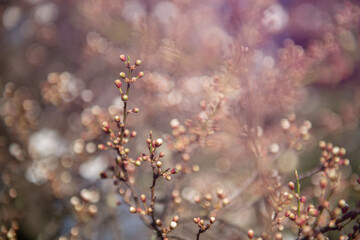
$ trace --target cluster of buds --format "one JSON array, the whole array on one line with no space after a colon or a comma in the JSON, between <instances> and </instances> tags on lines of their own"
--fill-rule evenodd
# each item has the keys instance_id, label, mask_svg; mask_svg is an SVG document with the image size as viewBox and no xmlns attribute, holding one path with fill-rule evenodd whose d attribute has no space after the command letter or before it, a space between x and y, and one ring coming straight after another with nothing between
<instances>
[{"instance_id":1,"label":"cluster of buds","mask_svg":"<svg viewBox=\"0 0 360 240\"><path fill-rule=\"evenodd\" d=\"M254 239L255 235L253 230L251 229L249 229L247 234L249 239L252 240ZM283 238L283 237L282 233L279 232L275 233L275 234L273 239L278 240L282 240ZM263 233L261 236L256 238L257 240L270 239L267 233Z\"/></svg>"},{"instance_id":2,"label":"cluster of buds","mask_svg":"<svg viewBox=\"0 0 360 240\"><path fill-rule=\"evenodd\" d=\"M322 193L319 199L318 206L312 204L306 205L306 197L300 194L300 188L299 177L296 170L295 173L296 182L289 181L287 185L289 191L284 190L281 185L280 180L276 181L272 186L271 196L269 200L274 209L274 223L277 227L275 239L283 239L279 236L284 229L282 221L286 219L290 222L293 222L300 229L298 233L307 239L314 237L320 239L324 239L324 232L343 228L347 224L341 225L340 223L353 220L359 213L355 212L349 212L349 206L344 199L339 200L336 207L331 207L330 198L338 182L337 169L342 165L349 165L349 160L344 157L346 149L334 146L330 143L326 143L322 141L318 144L322 150L321 165L317 171L322 173L319 183ZM253 231L249 229L249 238L253 239L254 235ZM326 191L329 185L330 180L330 186L329 196L325 197ZM323 214L325 210L327 213Z\"/></svg>"},{"instance_id":3,"label":"cluster of buds","mask_svg":"<svg viewBox=\"0 0 360 240\"><path fill-rule=\"evenodd\" d=\"M342 147L335 146L334 147L332 143L327 143L324 141L320 141L319 143L319 147L320 147L322 151L322 155L320 159L321 164L323 165L326 170L327 168L327 174L330 179L334 179L334 181L337 177L330 171L330 169L334 169L336 170L339 166L343 165L346 166L350 163L349 159L343 157L346 153L346 149Z\"/></svg>"},{"instance_id":4,"label":"cluster of buds","mask_svg":"<svg viewBox=\"0 0 360 240\"><path fill-rule=\"evenodd\" d=\"M149 207L146 206L146 203L145 205L145 209L140 208L142 207L135 208L137 207L131 206L129 208L129 212L134 214L138 213L136 214L145 215L151 215L153 213L153 209Z\"/></svg>"},{"instance_id":5,"label":"cluster of buds","mask_svg":"<svg viewBox=\"0 0 360 240\"><path fill-rule=\"evenodd\" d=\"M223 207L224 207L229 204L230 200L229 199L224 192L224 190L222 189L217 189L216 194L216 198L213 197L211 193L206 193L203 197L199 196L197 196L194 198L194 202L199 205L203 208L209 211L215 210L216 211Z\"/></svg>"},{"instance_id":6,"label":"cluster of buds","mask_svg":"<svg viewBox=\"0 0 360 240\"><path fill-rule=\"evenodd\" d=\"M172 181L172 175L177 173L179 169L173 168L163 169L163 162L162 158L165 156L165 152L156 152L164 143L163 138L153 139L151 131L146 141L149 152L147 154L143 153L135 159L129 157L130 149L125 146L128 142L130 138L136 137L137 133L126 128L127 126L127 116L131 113L138 113L140 109L136 108L128 109L129 91L131 84L140 78L144 76L144 72L139 72L137 76L132 78L131 75L135 68L141 65L141 61L137 60L134 65L131 65L130 58L120 54L120 60L124 62L125 66L128 70L128 76L124 72L120 72L120 79L115 80L115 86L119 89L123 103L123 116L115 115L114 120L119 130L117 131L112 130L109 123L105 121L102 125L102 130L109 136L109 140L105 145L100 143L97 147L101 150L114 149L117 153L115 160L115 165L109 167L104 171L100 173L100 177L113 179L114 185L118 185L122 182L127 182L124 187L120 187L118 192L122 197L124 202L128 204L130 213L142 215L141 219L154 230L159 238L167 239L166 235L171 231L175 229L179 218L176 215L168 227L162 227L161 219L155 220L155 202L156 198L155 193L156 182L159 177L162 177L168 181ZM135 177L131 174L136 171L136 167L141 166L143 162L148 162L152 168L153 178L150 196L147 198L145 194L141 194L139 198L133 187L129 187L129 184L134 186L135 182ZM124 80L127 86L125 91L122 90L122 80ZM148 224L149 219L152 223ZM146 216L150 217L147 220Z\"/></svg>"},{"instance_id":7,"label":"cluster of buds","mask_svg":"<svg viewBox=\"0 0 360 240\"><path fill-rule=\"evenodd\" d=\"M180 218L176 215L175 215L172 220L169 224L168 227L164 227L163 224L163 223L160 219L156 219L155 222L156 225L161 229L162 237L164 240L168 240L169 238L167 236L170 232L177 228L178 223L179 219Z\"/></svg>"},{"instance_id":8,"label":"cluster of buds","mask_svg":"<svg viewBox=\"0 0 360 240\"><path fill-rule=\"evenodd\" d=\"M280 182L279 176L275 176L275 182L270 190L270 195L269 202L272 206L274 211L274 218L273 220L276 227L276 231L274 237L276 239L282 239L282 232L284 229L283 220L287 219L293 222L300 227L306 223L305 210L304 205L306 201L306 197L300 195L300 187L299 183L289 182L288 187L289 191L284 190ZM249 239L252 234L253 237L253 233L252 229L249 233ZM297 171L295 171L296 178L298 179Z\"/></svg>"},{"instance_id":9,"label":"cluster of buds","mask_svg":"<svg viewBox=\"0 0 360 240\"><path fill-rule=\"evenodd\" d=\"M296 122L296 115L293 113L286 118L282 119L280 123L281 125L282 130L284 131L287 136L289 146L294 149L298 151L302 150L305 143L305 142L309 140L311 136L309 132L312 127L312 126L311 122L307 120L305 121L300 125L299 126Z\"/></svg>"},{"instance_id":10,"label":"cluster of buds","mask_svg":"<svg viewBox=\"0 0 360 240\"><path fill-rule=\"evenodd\" d=\"M131 130L125 128L124 124L120 121L120 117L117 115L113 118L116 123L119 130L117 131L113 131L110 127L109 123L105 121L105 122L102 123L102 130L109 136L109 140L106 144L106 146L103 144L98 144L98 149L101 150L106 150L110 148L112 149L119 150L120 152L124 150L126 153L126 149L122 147L125 144L129 141L129 138L133 138L136 137L137 133L136 131L129 131ZM133 112L135 113L139 111L135 107L134 109L129 111L128 113Z\"/></svg>"},{"instance_id":11,"label":"cluster of buds","mask_svg":"<svg viewBox=\"0 0 360 240\"><path fill-rule=\"evenodd\" d=\"M216 220L215 217L211 216L209 219L209 223L205 224L205 223L204 219L202 219L199 217L194 218L193 221L199 228L199 232L198 232L199 234L207 231Z\"/></svg>"},{"instance_id":12,"label":"cluster of buds","mask_svg":"<svg viewBox=\"0 0 360 240\"><path fill-rule=\"evenodd\" d=\"M165 235L167 235L177 227L179 221L179 217L178 216L174 216L168 227L164 227L161 220L159 219L156 220L156 225L160 227L161 229L162 234L163 238L163 239L167 239L169 238Z\"/></svg>"},{"instance_id":13,"label":"cluster of buds","mask_svg":"<svg viewBox=\"0 0 360 240\"><path fill-rule=\"evenodd\" d=\"M141 65L141 60L136 60L134 65L131 64L130 58L128 55L127 57L123 54L119 56L119 57L122 62L124 62L125 66L128 70L128 75L124 72L120 72L119 75L122 80L129 84L132 83L136 82L136 80L144 76L144 72L139 72L136 77L131 77L132 73L136 68L137 67ZM116 79L118 80L115 80L115 84L120 91L122 94L122 92L121 88L122 84L120 79ZM128 95L126 93L124 96L123 97Z\"/></svg>"},{"instance_id":14,"label":"cluster of buds","mask_svg":"<svg viewBox=\"0 0 360 240\"><path fill-rule=\"evenodd\" d=\"M159 159L165 156L165 152L161 152L158 154L156 154L156 150L163 145L163 139L159 138L155 140L154 140L152 136L152 132L150 132L149 136L150 137L146 140L149 151L149 155L144 155L140 158L144 161L149 161L151 164L154 170L156 169L155 173L157 177L161 176L167 180L167 181L171 181L172 180L172 176L173 174L177 174L179 170L176 168L171 169L169 168L165 170L162 169L163 165L163 162Z\"/></svg>"},{"instance_id":15,"label":"cluster of buds","mask_svg":"<svg viewBox=\"0 0 360 240\"><path fill-rule=\"evenodd\" d=\"M314 217L318 217L318 211L311 204L307 209L305 206L306 201L306 197L300 195L300 188L299 177L297 171L295 171L296 183L292 182L288 182L288 187L293 193L284 192L284 197L288 200L284 202L284 206L288 205L291 206L291 200L294 199L296 200L297 204L296 206L292 206L291 209L285 212L284 217L295 223L300 228L304 229L304 233L305 232L312 228L309 225L310 216ZM281 225L279 225L278 230L281 231L285 228ZM280 217L279 221L283 220Z\"/></svg>"},{"instance_id":16,"label":"cluster of buds","mask_svg":"<svg viewBox=\"0 0 360 240\"><path fill-rule=\"evenodd\" d=\"M346 166L350 163L349 159L345 158L346 151L345 148L340 147L336 146L333 146L333 144L324 142L325 141L320 141L318 146L322 149L322 154L320 158L320 162L322 167L322 173L319 181L319 185L321 192L320 205L321 209L325 209L329 210L330 206L329 201L324 197L327 191L331 192L335 190L339 183L339 178L340 178L338 170L340 166ZM340 212L342 211L337 211Z\"/></svg>"},{"instance_id":17,"label":"cluster of buds","mask_svg":"<svg viewBox=\"0 0 360 240\"><path fill-rule=\"evenodd\" d=\"M336 207L334 207L332 211L329 211L330 217L330 221L329 219L328 226L331 228L336 228L337 226L337 220L339 220L343 215L343 214L347 213L349 209L349 205L348 204L344 199L340 199L338 202Z\"/></svg>"},{"instance_id":18,"label":"cluster of buds","mask_svg":"<svg viewBox=\"0 0 360 240\"><path fill-rule=\"evenodd\" d=\"M134 160L128 156L130 152L130 149L124 146L128 142L130 138L136 137L137 133L126 128L126 122L127 118L130 113L138 113L140 109L136 108L128 109L128 105L127 102L129 98L129 92L132 81L126 81L127 85L125 93L121 90L122 84L120 79L114 80L117 88L118 88L121 94L121 98L124 103L123 108L123 116L115 115L114 120L118 129L117 131L113 131L110 127L109 123L105 120L102 124L102 129L109 137L109 141L105 144L107 145L101 144L98 145L98 149L103 150L112 149L117 151L118 155L115 159L115 166L109 169L112 173L112 177L114 177L114 183L118 183L120 181L126 181L131 179L134 184L134 179L129 177L129 173L134 168L128 168L128 164L131 163L137 166L142 163L138 160ZM120 60L125 63L125 66L128 70L128 76L123 72L120 73L120 77L124 79L131 79L131 75L135 68L141 64L140 60L136 61L135 65L131 65L130 61L130 57L126 57L125 55L120 55ZM108 178L108 174L105 172L100 173L101 178ZM143 76L145 74L141 73L136 79Z\"/></svg>"}]
</instances>

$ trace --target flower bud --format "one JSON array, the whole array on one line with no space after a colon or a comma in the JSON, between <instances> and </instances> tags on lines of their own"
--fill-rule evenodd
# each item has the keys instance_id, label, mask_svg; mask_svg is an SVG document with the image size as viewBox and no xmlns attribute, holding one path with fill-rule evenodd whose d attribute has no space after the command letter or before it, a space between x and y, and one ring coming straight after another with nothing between
<instances>
[{"instance_id":1,"label":"flower bud","mask_svg":"<svg viewBox=\"0 0 360 240\"><path fill-rule=\"evenodd\" d=\"M323 150L326 148L326 142L324 141L320 141L319 143L319 147Z\"/></svg>"},{"instance_id":2,"label":"flower bud","mask_svg":"<svg viewBox=\"0 0 360 240\"><path fill-rule=\"evenodd\" d=\"M230 202L228 198L224 198L222 201L223 206L227 206L225 205L229 204L229 202Z\"/></svg>"},{"instance_id":3,"label":"flower bud","mask_svg":"<svg viewBox=\"0 0 360 240\"><path fill-rule=\"evenodd\" d=\"M128 129L125 129L124 131L124 135L125 137L129 136L130 132Z\"/></svg>"},{"instance_id":4,"label":"flower bud","mask_svg":"<svg viewBox=\"0 0 360 240\"><path fill-rule=\"evenodd\" d=\"M342 147L341 146L339 153L340 156L344 156L346 153L346 149Z\"/></svg>"},{"instance_id":5,"label":"flower bud","mask_svg":"<svg viewBox=\"0 0 360 240\"><path fill-rule=\"evenodd\" d=\"M295 184L293 182L289 182L288 185L289 189L293 191L295 188Z\"/></svg>"},{"instance_id":6,"label":"flower bud","mask_svg":"<svg viewBox=\"0 0 360 240\"><path fill-rule=\"evenodd\" d=\"M252 239L254 236L254 231L250 229L249 231L248 229L248 235L249 239Z\"/></svg>"},{"instance_id":7,"label":"flower bud","mask_svg":"<svg viewBox=\"0 0 360 240\"><path fill-rule=\"evenodd\" d=\"M119 57L120 60L124 62L126 61L126 56L123 54L122 53Z\"/></svg>"},{"instance_id":8,"label":"flower bud","mask_svg":"<svg viewBox=\"0 0 360 240\"><path fill-rule=\"evenodd\" d=\"M126 76L127 75L123 72L120 72L119 75L121 78L125 78Z\"/></svg>"},{"instance_id":9,"label":"flower bud","mask_svg":"<svg viewBox=\"0 0 360 240\"><path fill-rule=\"evenodd\" d=\"M146 201L146 196L143 194L141 194L140 199L144 204Z\"/></svg>"},{"instance_id":10,"label":"flower bud","mask_svg":"<svg viewBox=\"0 0 360 240\"><path fill-rule=\"evenodd\" d=\"M116 81L115 79L115 84L117 88L121 88L122 85L121 80L117 79Z\"/></svg>"},{"instance_id":11,"label":"flower bud","mask_svg":"<svg viewBox=\"0 0 360 240\"><path fill-rule=\"evenodd\" d=\"M333 145L332 143L327 143L326 148L328 151L332 151Z\"/></svg>"},{"instance_id":12,"label":"flower bud","mask_svg":"<svg viewBox=\"0 0 360 240\"><path fill-rule=\"evenodd\" d=\"M122 99L125 103L128 99L128 95L124 94L123 96L122 94Z\"/></svg>"},{"instance_id":13,"label":"flower bud","mask_svg":"<svg viewBox=\"0 0 360 240\"><path fill-rule=\"evenodd\" d=\"M334 155L338 155L340 151L340 148L336 146L332 148L332 154Z\"/></svg>"},{"instance_id":14,"label":"flower bud","mask_svg":"<svg viewBox=\"0 0 360 240\"><path fill-rule=\"evenodd\" d=\"M317 217L319 215L319 211L316 209L315 208L311 208L310 210L309 208L309 214L312 216Z\"/></svg>"},{"instance_id":15,"label":"flower bud","mask_svg":"<svg viewBox=\"0 0 360 240\"><path fill-rule=\"evenodd\" d=\"M322 207L323 207L327 209L331 208L330 207L330 205L329 201L324 201L321 203Z\"/></svg>"},{"instance_id":16,"label":"flower bud","mask_svg":"<svg viewBox=\"0 0 360 240\"><path fill-rule=\"evenodd\" d=\"M211 224L213 224L215 221L216 220L215 217L210 217L210 219L209 219Z\"/></svg>"},{"instance_id":17,"label":"flower bud","mask_svg":"<svg viewBox=\"0 0 360 240\"><path fill-rule=\"evenodd\" d=\"M140 66L142 62L141 63L141 59L140 61L139 59L135 61L135 65L138 66Z\"/></svg>"},{"instance_id":18,"label":"flower bud","mask_svg":"<svg viewBox=\"0 0 360 240\"><path fill-rule=\"evenodd\" d=\"M131 206L130 207L129 209L130 213L136 213L137 211L135 207Z\"/></svg>"},{"instance_id":19,"label":"flower bud","mask_svg":"<svg viewBox=\"0 0 360 240\"><path fill-rule=\"evenodd\" d=\"M131 110L135 113L138 113L139 112L139 108L134 108Z\"/></svg>"},{"instance_id":20,"label":"flower bud","mask_svg":"<svg viewBox=\"0 0 360 240\"><path fill-rule=\"evenodd\" d=\"M107 147L103 144L98 144L98 149L101 150L105 150L106 148Z\"/></svg>"},{"instance_id":21,"label":"flower bud","mask_svg":"<svg viewBox=\"0 0 360 240\"><path fill-rule=\"evenodd\" d=\"M108 123L108 121L107 123L106 121L102 123L102 126L105 128L109 128L110 127Z\"/></svg>"},{"instance_id":22,"label":"flower bud","mask_svg":"<svg viewBox=\"0 0 360 240\"><path fill-rule=\"evenodd\" d=\"M319 184L321 188L321 189L325 189L327 186L328 182L326 178L321 178L319 182Z\"/></svg>"},{"instance_id":23,"label":"flower bud","mask_svg":"<svg viewBox=\"0 0 360 240\"><path fill-rule=\"evenodd\" d=\"M344 208L346 205L346 201L344 199L340 199L342 200L339 200L338 205L340 208Z\"/></svg>"},{"instance_id":24,"label":"flower bud","mask_svg":"<svg viewBox=\"0 0 360 240\"><path fill-rule=\"evenodd\" d=\"M339 207L335 207L337 208L333 209L332 214L333 218L335 218L341 215L342 213L342 209Z\"/></svg>"},{"instance_id":25,"label":"flower bud","mask_svg":"<svg viewBox=\"0 0 360 240\"><path fill-rule=\"evenodd\" d=\"M223 189L217 189L216 193L218 198L223 199L225 196Z\"/></svg>"},{"instance_id":26,"label":"flower bud","mask_svg":"<svg viewBox=\"0 0 360 240\"><path fill-rule=\"evenodd\" d=\"M157 139L155 143L155 147L159 147L163 144L163 140L160 138L158 139Z\"/></svg>"},{"instance_id":27,"label":"flower bud","mask_svg":"<svg viewBox=\"0 0 360 240\"><path fill-rule=\"evenodd\" d=\"M139 72L138 74L138 78L140 78L144 76L144 72Z\"/></svg>"},{"instance_id":28,"label":"flower bud","mask_svg":"<svg viewBox=\"0 0 360 240\"><path fill-rule=\"evenodd\" d=\"M159 219L157 219L155 223L157 224L155 225L162 226L162 221Z\"/></svg>"},{"instance_id":29,"label":"flower bud","mask_svg":"<svg viewBox=\"0 0 360 240\"><path fill-rule=\"evenodd\" d=\"M286 211L284 215L286 216L284 217L289 217L291 213L290 211Z\"/></svg>"},{"instance_id":30,"label":"flower bud","mask_svg":"<svg viewBox=\"0 0 360 240\"><path fill-rule=\"evenodd\" d=\"M301 215L301 216L296 218L296 221L295 221L298 226L301 226L305 224L306 223L306 219L305 216Z\"/></svg>"},{"instance_id":31,"label":"flower bud","mask_svg":"<svg viewBox=\"0 0 360 240\"><path fill-rule=\"evenodd\" d=\"M177 223L174 221L173 220L170 224L170 227L171 229L175 229L177 227Z\"/></svg>"}]
</instances>

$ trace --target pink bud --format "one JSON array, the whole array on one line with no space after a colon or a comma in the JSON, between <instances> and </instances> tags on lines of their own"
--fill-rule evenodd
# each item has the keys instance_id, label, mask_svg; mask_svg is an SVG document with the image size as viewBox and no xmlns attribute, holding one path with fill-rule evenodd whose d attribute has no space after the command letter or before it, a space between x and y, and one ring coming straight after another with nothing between
<instances>
[{"instance_id":1,"label":"pink bud","mask_svg":"<svg viewBox=\"0 0 360 240\"><path fill-rule=\"evenodd\" d=\"M249 230L248 232L248 236L251 240L254 236L254 231L253 230Z\"/></svg>"},{"instance_id":2,"label":"pink bud","mask_svg":"<svg viewBox=\"0 0 360 240\"><path fill-rule=\"evenodd\" d=\"M123 54L122 53L119 57L121 61L125 62L126 60L126 56Z\"/></svg>"},{"instance_id":3,"label":"pink bud","mask_svg":"<svg viewBox=\"0 0 360 240\"><path fill-rule=\"evenodd\" d=\"M116 88L121 88L122 84L120 80L118 78L116 81L115 79L115 85L118 87Z\"/></svg>"},{"instance_id":4,"label":"pink bud","mask_svg":"<svg viewBox=\"0 0 360 240\"><path fill-rule=\"evenodd\" d=\"M104 144L98 144L98 149L101 150L105 150L106 148Z\"/></svg>"}]
</instances>

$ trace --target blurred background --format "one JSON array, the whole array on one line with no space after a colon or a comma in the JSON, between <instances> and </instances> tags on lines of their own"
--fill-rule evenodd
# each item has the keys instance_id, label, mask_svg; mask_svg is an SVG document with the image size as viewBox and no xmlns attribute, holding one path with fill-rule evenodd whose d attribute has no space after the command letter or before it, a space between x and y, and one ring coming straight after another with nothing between
<instances>
[{"instance_id":1,"label":"blurred background","mask_svg":"<svg viewBox=\"0 0 360 240\"><path fill-rule=\"evenodd\" d=\"M164 147L169 167L184 161L184 153L191 153L190 166L200 166L200 171L184 177L177 187L185 206L174 211L189 218L196 207L192 199L198 194L204 194L209 190L204 183L214 182L212 189L221 188L230 195L234 194L234 205L218 212L219 217L234 225L231 231L211 229L205 239L216 239L216 231L225 239L242 239L244 230L260 221L251 216L264 206L257 203L245 211L244 207L262 197L261 191L253 190L239 197L235 193L254 171L269 166L285 179L291 179L295 168L302 173L318 165L320 153L316 144L321 139L346 148L351 164L344 168L342 175L346 181L340 190L354 208L360 197L360 187L354 183L359 176L360 136L359 122L360 112L360 49L359 24L360 12L358 1L323 0L313 1L301 0L271 1L251 0L116 0L0 0L0 173L0 220L2 240L12 228L19 239L150 239L151 233L135 215L130 215L127 204L119 204L121 199L111 181L101 181L98 174L113 161L114 153L97 150L97 145L107 140L101 129L101 122L110 120L122 110L122 100L113 82L124 68L119 59L119 54L128 54L132 60L141 59L145 76L134 84L130 94L130 107L139 107L140 113L129 118L129 128L137 131L138 135L129 145L136 156L146 150L145 140L150 130L157 136L168 140L168 149ZM207 131L196 150L182 149L174 143L170 121L176 119L183 124L186 119L207 120L213 117L215 133ZM197 229L193 224L184 222L177 235L187 239L194 239ZM264 162L257 161L250 145L247 131L255 133ZM136 176L140 191L148 191L150 178L145 176L148 170L142 169ZM306 179L304 183L304 192L313 190L315 179ZM288 122L298 126L290 136L283 133ZM168 190L159 188L160 196L166 196ZM290 230L287 237L292 240L293 234Z\"/></svg>"}]
</instances>

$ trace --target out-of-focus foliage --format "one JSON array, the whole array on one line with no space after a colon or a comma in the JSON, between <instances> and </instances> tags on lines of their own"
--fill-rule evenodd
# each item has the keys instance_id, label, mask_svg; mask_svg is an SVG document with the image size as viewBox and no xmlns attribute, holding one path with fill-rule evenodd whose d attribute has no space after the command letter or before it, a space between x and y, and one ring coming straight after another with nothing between
<instances>
[{"instance_id":1,"label":"out-of-focus foliage","mask_svg":"<svg viewBox=\"0 0 360 240\"><path fill-rule=\"evenodd\" d=\"M336 190L329 201L334 209L340 198L346 199L352 209L358 209L360 185L356 183L359 176L359 162L360 73L359 69L360 47L360 10L358 1L323 0L317 1L281 0L127 0L26 0L20 1L0 0L0 239L150 239L152 234L135 215L130 213L123 194L111 181L101 180L99 174L114 162L114 154L97 150L97 145L108 140L102 129L102 122L110 121L123 110L123 101L113 82L124 69L118 56L123 53L142 60L141 69L145 74L131 89L129 105L141 109L138 114L129 116L127 127L138 135L129 144L134 157L147 151L145 140L150 130L165 141L163 165L180 170L169 183L160 181L157 191L157 217L168 225L175 214L181 217L172 235L184 239L196 239L198 228L192 219L216 217L216 222L201 236L205 239L248 239L247 229L253 228L258 237L264 232L275 238L280 231L285 239L294 239L299 229L286 222L284 232L272 227L277 217L284 213L273 201L283 189L283 185L294 178L294 168L301 174L323 164L319 160L325 153L316 147L320 139L345 148L349 164L343 159L330 167L338 170ZM324 194L318 180L325 176L319 173L301 180L301 195L308 196L307 204L319 205ZM139 194L148 192L151 185L151 171L141 165L132 175ZM335 161L329 147L328 162Z\"/></svg>"}]
</instances>

